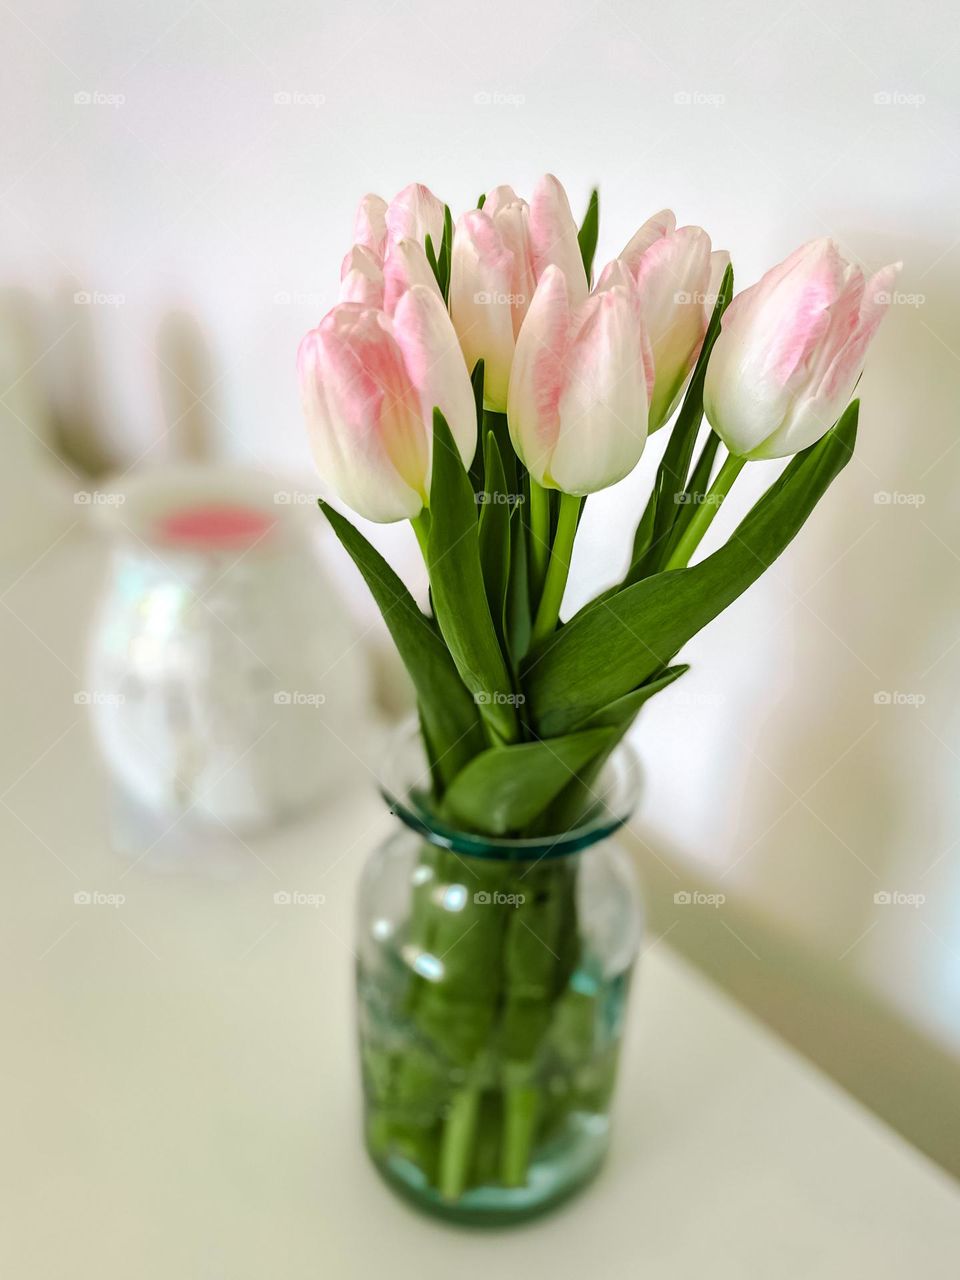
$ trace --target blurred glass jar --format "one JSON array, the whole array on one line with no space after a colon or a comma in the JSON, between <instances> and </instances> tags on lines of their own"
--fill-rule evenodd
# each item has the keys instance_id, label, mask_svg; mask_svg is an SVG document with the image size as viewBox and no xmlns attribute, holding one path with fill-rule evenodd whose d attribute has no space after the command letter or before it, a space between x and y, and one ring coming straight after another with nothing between
<instances>
[{"instance_id":1,"label":"blurred glass jar","mask_svg":"<svg viewBox=\"0 0 960 1280\"><path fill-rule=\"evenodd\" d=\"M275 824L341 787L352 772L367 700L365 668L343 605L334 595L314 553L315 506L307 495L277 490L269 477L255 471L191 466L150 470L99 496L97 517L113 541L109 580L90 635L87 694L95 736L121 793L149 821L164 825L188 816L240 831Z\"/></svg>"}]
</instances>

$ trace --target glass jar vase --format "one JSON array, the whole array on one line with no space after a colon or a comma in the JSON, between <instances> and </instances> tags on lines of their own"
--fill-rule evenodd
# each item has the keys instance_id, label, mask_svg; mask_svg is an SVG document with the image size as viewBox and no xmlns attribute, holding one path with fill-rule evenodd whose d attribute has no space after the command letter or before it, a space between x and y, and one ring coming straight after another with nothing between
<instances>
[{"instance_id":1,"label":"glass jar vase","mask_svg":"<svg viewBox=\"0 0 960 1280\"><path fill-rule=\"evenodd\" d=\"M586 1183L601 1165L609 1141L609 1116L630 980L641 934L640 899L632 860L613 837L634 808L639 774L631 747L622 743L589 789L596 800L588 819L574 829L532 839L491 839L446 827L432 815L419 789L429 775L417 737L409 734L395 756L383 792L400 825L366 863L359 893L357 981L366 1145L379 1172L398 1190L437 1215L464 1222L501 1223L527 1218L558 1202Z\"/></svg>"}]
</instances>

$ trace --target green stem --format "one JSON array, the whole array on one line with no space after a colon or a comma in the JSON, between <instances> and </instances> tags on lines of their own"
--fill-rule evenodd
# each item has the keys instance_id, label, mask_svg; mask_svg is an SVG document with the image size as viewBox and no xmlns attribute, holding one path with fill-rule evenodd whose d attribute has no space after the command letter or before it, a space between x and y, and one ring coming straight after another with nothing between
<instances>
[{"instance_id":1,"label":"green stem","mask_svg":"<svg viewBox=\"0 0 960 1280\"><path fill-rule=\"evenodd\" d=\"M552 633L556 627L568 575L582 498L561 492L556 534L532 635L532 644L536 645Z\"/></svg>"},{"instance_id":2,"label":"green stem","mask_svg":"<svg viewBox=\"0 0 960 1280\"><path fill-rule=\"evenodd\" d=\"M412 518L410 522L418 541L425 563L429 569L427 550L430 527L430 514L427 507L423 507L418 516Z\"/></svg>"},{"instance_id":3,"label":"green stem","mask_svg":"<svg viewBox=\"0 0 960 1280\"><path fill-rule=\"evenodd\" d=\"M452 1099L444 1126L439 1167L439 1190L444 1199L455 1202L465 1189L469 1175L472 1160L480 1092L474 1087L468 1085L459 1090Z\"/></svg>"},{"instance_id":4,"label":"green stem","mask_svg":"<svg viewBox=\"0 0 960 1280\"><path fill-rule=\"evenodd\" d=\"M502 1184L507 1187L517 1187L526 1185L530 1155L538 1110L538 1091L528 1084L518 1084L507 1086L504 1095L504 1124L500 1174Z\"/></svg>"},{"instance_id":5,"label":"green stem","mask_svg":"<svg viewBox=\"0 0 960 1280\"><path fill-rule=\"evenodd\" d=\"M743 457L728 455L708 492L704 495L677 544L664 566L664 571L685 567L712 522L717 511L746 461Z\"/></svg>"},{"instance_id":6,"label":"green stem","mask_svg":"<svg viewBox=\"0 0 960 1280\"><path fill-rule=\"evenodd\" d=\"M533 590L533 598L537 599L544 585L550 548L550 505L548 491L537 483L531 475L529 482L530 487L530 572Z\"/></svg>"}]
</instances>

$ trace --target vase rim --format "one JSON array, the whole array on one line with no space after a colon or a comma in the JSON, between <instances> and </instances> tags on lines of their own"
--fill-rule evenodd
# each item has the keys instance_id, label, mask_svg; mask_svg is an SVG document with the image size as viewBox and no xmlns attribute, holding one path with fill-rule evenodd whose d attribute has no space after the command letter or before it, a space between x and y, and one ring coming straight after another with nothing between
<instances>
[{"instance_id":1,"label":"vase rim","mask_svg":"<svg viewBox=\"0 0 960 1280\"><path fill-rule=\"evenodd\" d=\"M615 833L629 820L636 806L641 784L641 766L634 746L625 738L618 743L591 788L596 801L585 820L559 833L522 837L491 836L449 826L433 812L429 804L430 773L417 716L407 719L389 739L379 774L379 790L393 814L430 843L468 856L506 860L538 860L575 854Z\"/></svg>"}]
</instances>

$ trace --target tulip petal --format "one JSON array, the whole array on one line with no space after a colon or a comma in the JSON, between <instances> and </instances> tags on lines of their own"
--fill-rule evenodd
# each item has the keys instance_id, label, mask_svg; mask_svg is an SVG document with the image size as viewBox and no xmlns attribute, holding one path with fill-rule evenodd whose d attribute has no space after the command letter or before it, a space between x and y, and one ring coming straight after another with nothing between
<instances>
[{"instance_id":1,"label":"tulip petal","mask_svg":"<svg viewBox=\"0 0 960 1280\"><path fill-rule=\"evenodd\" d=\"M411 239L423 247L427 234L431 237L435 252L439 254L443 231L444 213L443 203L423 184L412 183L397 194L386 209L385 220L388 241L392 243L402 239Z\"/></svg>"},{"instance_id":2,"label":"tulip petal","mask_svg":"<svg viewBox=\"0 0 960 1280\"><path fill-rule=\"evenodd\" d=\"M537 483L550 485L549 474L553 453L560 431L559 406L566 378L566 360L569 342L571 315L566 276L560 268L552 266L547 268L537 287L518 338L510 377L507 410L510 436L517 453Z\"/></svg>"},{"instance_id":3,"label":"tulip petal","mask_svg":"<svg viewBox=\"0 0 960 1280\"><path fill-rule=\"evenodd\" d=\"M655 387L650 409L650 429L655 430L667 421L674 409L700 349L707 323L706 303L711 271L711 245L709 236L701 227L689 226L657 239L639 259L634 275L646 328L652 346L655 372Z\"/></svg>"},{"instance_id":4,"label":"tulip petal","mask_svg":"<svg viewBox=\"0 0 960 1280\"><path fill-rule=\"evenodd\" d=\"M419 397L420 409L429 446L432 452L434 408L439 408L447 421L465 467L469 467L475 454L477 441L477 414L473 390L455 330L437 289L415 284L403 294L398 303L394 318L393 332L402 353L407 371ZM432 471L428 470L427 492Z\"/></svg>"},{"instance_id":5,"label":"tulip petal","mask_svg":"<svg viewBox=\"0 0 960 1280\"><path fill-rule=\"evenodd\" d=\"M612 288L592 297L576 315L578 326L566 356L566 384L559 403L560 430L550 466L552 479L562 491L575 494L588 494L612 485L630 473L641 456L647 436L647 394L637 330L638 320L634 302L626 289Z\"/></svg>"},{"instance_id":6,"label":"tulip petal","mask_svg":"<svg viewBox=\"0 0 960 1280\"><path fill-rule=\"evenodd\" d=\"M450 314L459 339L467 367L471 372L480 357L485 361L484 394L487 407L501 412L506 408L508 384L514 349L514 324L511 302L514 267L513 255L505 245L491 217L478 209L462 215L456 226L452 250L450 294Z\"/></svg>"},{"instance_id":7,"label":"tulip petal","mask_svg":"<svg viewBox=\"0 0 960 1280\"><path fill-rule=\"evenodd\" d=\"M364 517L384 523L414 516L422 509L429 458L418 398L404 366L403 357L383 313L352 303L338 305L302 342L297 356L300 386L310 442L320 474L352 508Z\"/></svg>"},{"instance_id":8,"label":"tulip petal","mask_svg":"<svg viewBox=\"0 0 960 1280\"><path fill-rule=\"evenodd\" d=\"M570 302L574 308L586 299L589 289L578 240L578 230L564 188L554 176L548 174L539 181L531 198L529 220L534 269L538 280L549 266L556 265L567 275Z\"/></svg>"},{"instance_id":9,"label":"tulip petal","mask_svg":"<svg viewBox=\"0 0 960 1280\"><path fill-rule=\"evenodd\" d=\"M402 295L414 285L420 285L432 290L442 302L436 278L422 246L413 239L399 239L388 246L383 269L383 296L382 307L389 315L393 314Z\"/></svg>"},{"instance_id":10,"label":"tulip petal","mask_svg":"<svg viewBox=\"0 0 960 1280\"><path fill-rule=\"evenodd\" d=\"M341 270L340 301L358 303L364 306L378 308L383 306L384 292L384 275L376 256L369 248L358 244L353 247L344 259Z\"/></svg>"},{"instance_id":11,"label":"tulip petal","mask_svg":"<svg viewBox=\"0 0 960 1280\"><path fill-rule=\"evenodd\" d=\"M354 228L354 242L370 250L378 259L382 259L387 232L386 221L387 204L379 195L369 194L362 199L355 215Z\"/></svg>"},{"instance_id":12,"label":"tulip petal","mask_svg":"<svg viewBox=\"0 0 960 1280\"><path fill-rule=\"evenodd\" d=\"M619 256L624 262L631 274L635 273L641 259L648 249L658 240L673 233L676 228L676 217L670 209L664 209L647 220L633 236Z\"/></svg>"}]
</instances>

